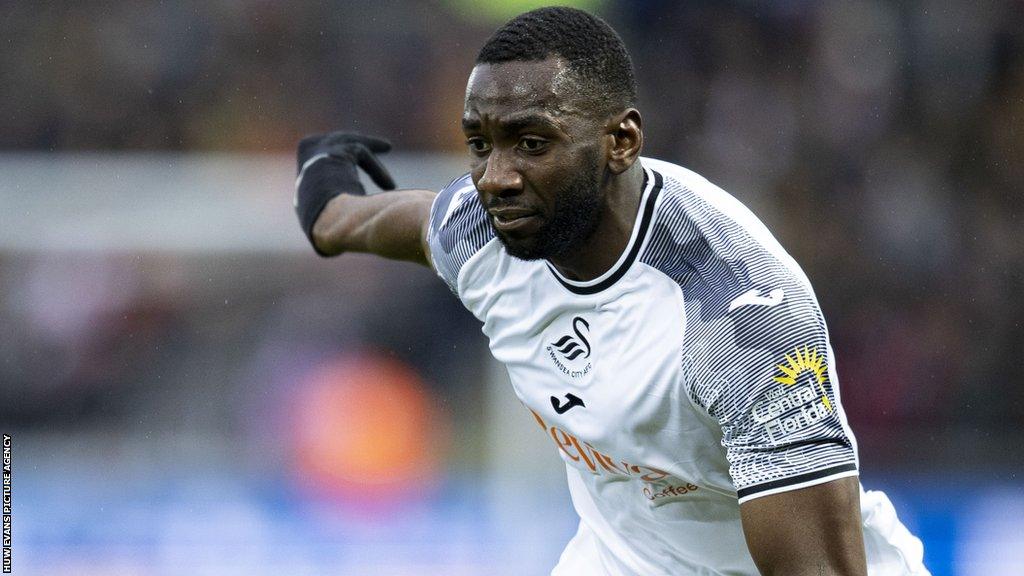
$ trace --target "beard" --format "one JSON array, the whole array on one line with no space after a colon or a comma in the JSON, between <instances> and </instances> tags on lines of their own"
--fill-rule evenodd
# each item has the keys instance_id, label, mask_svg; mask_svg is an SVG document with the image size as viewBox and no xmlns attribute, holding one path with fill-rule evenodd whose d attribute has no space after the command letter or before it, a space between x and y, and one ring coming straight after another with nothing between
<instances>
[{"instance_id":1,"label":"beard","mask_svg":"<svg viewBox=\"0 0 1024 576\"><path fill-rule=\"evenodd\" d=\"M489 216L488 221L509 255L522 260L552 259L564 256L578 249L590 239L600 224L602 213L602 198L597 172L598 165L594 155L590 155L581 170L575 171L571 179L565 180L562 187L554 193L555 201L552 213L545 216L545 222L534 234L520 238L514 238L493 227L493 218Z\"/></svg>"}]
</instances>

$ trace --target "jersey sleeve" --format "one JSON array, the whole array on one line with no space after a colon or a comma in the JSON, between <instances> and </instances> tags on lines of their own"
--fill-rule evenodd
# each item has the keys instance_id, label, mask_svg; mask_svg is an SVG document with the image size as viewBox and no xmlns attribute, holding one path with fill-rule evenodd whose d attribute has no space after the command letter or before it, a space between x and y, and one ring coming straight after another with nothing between
<instances>
[{"instance_id":1,"label":"jersey sleeve","mask_svg":"<svg viewBox=\"0 0 1024 576\"><path fill-rule=\"evenodd\" d=\"M435 198L431 208L427 240L429 244L432 267L454 293L458 296L458 279L460 271L467 261L493 237L493 231L487 219L487 214L479 201L475 187L469 173L454 180L441 190Z\"/></svg>"},{"instance_id":2,"label":"jersey sleeve","mask_svg":"<svg viewBox=\"0 0 1024 576\"><path fill-rule=\"evenodd\" d=\"M712 334L717 334L704 349L693 352L696 369L700 373L690 393L719 422L731 476L741 503L754 498L817 484L857 474L856 444L846 422L840 401L832 351L823 317L810 288L793 278L776 278L773 284L735 294Z\"/></svg>"}]
</instances>

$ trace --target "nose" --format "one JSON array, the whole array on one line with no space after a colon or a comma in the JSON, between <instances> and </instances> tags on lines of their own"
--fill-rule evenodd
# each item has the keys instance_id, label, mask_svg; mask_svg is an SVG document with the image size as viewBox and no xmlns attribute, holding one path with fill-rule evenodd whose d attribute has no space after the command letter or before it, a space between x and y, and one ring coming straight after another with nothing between
<instances>
[{"instance_id":1,"label":"nose","mask_svg":"<svg viewBox=\"0 0 1024 576\"><path fill-rule=\"evenodd\" d=\"M480 192L490 197L505 197L517 195L522 192L523 186L522 177L518 171L511 153L504 153L494 148L488 156L483 168L484 172L475 185Z\"/></svg>"}]
</instances>

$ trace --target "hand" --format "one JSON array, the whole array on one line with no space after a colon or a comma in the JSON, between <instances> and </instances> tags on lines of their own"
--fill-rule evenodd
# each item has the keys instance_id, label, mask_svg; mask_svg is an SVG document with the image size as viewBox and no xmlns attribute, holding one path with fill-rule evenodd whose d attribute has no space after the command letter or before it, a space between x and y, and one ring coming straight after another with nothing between
<instances>
[{"instance_id":1,"label":"hand","mask_svg":"<svg viewBox=\"0 0 1024 576\"><path fill-rule=\"evenodd\" d=\"M394 180L376 157L374 153L385 153L391 149L391 144L385 140L348 132L334 132L329 134L306 137L299 143L297 152L298 172L296 183L295 208L302 228L318 254L327 255L318 249L313 241L313 227L324 208L331 199L341 194L365 195L365 189L359 179L358 167L363 169L379 187L385 190L393 190L395 186Z\"/></svg>"},{"instance_id":2,"label":"hand","mask_svg":"<svg viewBox=\"0 0 1024 576\"><path fill-rule=\"evenodd\" d=\"M389 152L393 146L386 140L350 132L338 131L323 135L308 136L299 142L297 155L299 176L303 174L303 169L315 159L328 156L342 161L352 168L357 165L363 169L379 187L385 190L393 190L396 185L388 172L374 155ZM364 190L359 194L365 194Z\"/></svg>"}]
</instances>

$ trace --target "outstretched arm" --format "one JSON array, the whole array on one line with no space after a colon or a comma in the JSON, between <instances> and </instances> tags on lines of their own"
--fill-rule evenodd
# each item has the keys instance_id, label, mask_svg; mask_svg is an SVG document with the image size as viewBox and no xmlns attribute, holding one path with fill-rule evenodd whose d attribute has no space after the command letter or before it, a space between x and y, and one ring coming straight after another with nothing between
<instances>
[{"instance_id":1,"label":"outstretched arm","mask_svg":"<svg viewBox=\"0 0 1024 576\"><path fill-rule=\"evenodd\" d=\"M323 210L313 226L312 240L317 250L324 255L332 256L347 252L371 253L388 258L409 261L429 266L429 248L426 237L431 206L435 193L427 190L402 190L371 196L358 196L343 194L332 199Z\"/></svg>"},{"instance_id":2,"label":"outstretched arm","mask_svg":"<svg viewBox=\"0 0 1024 576\"><path fill-rule=\"evenodd\" d=\"M428 222L434 193L424 190L407 190L367 196L359 178L359 168L384 190L393 190L396 184L375 155L390 151L391 144L381 139L348 132L335 132L305 138L298 145L298 174L296 182L295 208L302 228L316 251L323 256L333 256L346 252L362 252L429 265Z\"/></svg>"},{"instance_id":3,"label":"outstretched arm","mask_svg":"<svg viewBox=\"0 0 1024 576\"><path fill-rule=\"evenodd\" d=\"M866 576L867 572L859 503L859 485L857 477L852 476L809 487L757 498L744 503L740 506L743 529L750 553L761 573L766 576L778 575L795 576Z\"/></svg>"}]
</instances>

